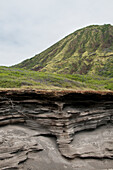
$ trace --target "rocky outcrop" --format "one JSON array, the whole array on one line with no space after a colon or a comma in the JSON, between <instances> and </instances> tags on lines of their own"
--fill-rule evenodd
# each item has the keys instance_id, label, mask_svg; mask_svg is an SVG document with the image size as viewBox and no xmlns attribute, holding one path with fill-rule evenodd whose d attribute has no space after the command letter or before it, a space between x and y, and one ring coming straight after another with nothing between
<instances>
[{"instance_id":1,"label":"rocky outcrop","mask_svg":"<svg viewBox=\"0 0 113 170\"><path fill-rule=\"evenodd\" d=\"M72 159L85 158L89 158L102 159L106 158L111 159L113 158L113 125L113 92L106 92L84 91L52 91L20 90L5 90L0 91L0 126L11 124L9 125L20 125L36 131L36 136L42 136L55 137L60 152L64 157ZM28 141L26 136L26 139L22 138L13 137L11 140L13 144L16 139L17 146L10 144L14 147L10 147L10 149L6 149L7 151L0 149L4 156L5 155L15 157L15 152L16 154L19 149L19 153L25 153L21 161L21 155L18 160L15 164L17 165L21 162L27 159L28 152L34 152L34 150L39 150L43 149L41 146L39 147L37 142L33 140ZM3 143L3 138L1 135L1 147L8 145L7 147L9 148L8 142L10 138L7 131L5 136L6 136L7 143ZM22 144L25 140L24 147ZM84 135L81 136L82 132ZM101 129L99 128L101 125ZM26 146L28 146L26 150Z\"/></svg>"},{"instance_id":2,"label":"rocky outcrop","mask_svg":"<svg viewBox=\"0 0 113 170\"><path fill-rule=\"evenodd\" d=\"M29 153L32 152L37 152L42 150L43 148L37 143L36 139L32 137L29 133L26 133L24 129L15 127L12 127L8 126L8 127L0 129L0 169L2 170L6 170L12 169L10 170L17 169L19 165L28 159L29 159Z\"/></svg>"}]
</instances>

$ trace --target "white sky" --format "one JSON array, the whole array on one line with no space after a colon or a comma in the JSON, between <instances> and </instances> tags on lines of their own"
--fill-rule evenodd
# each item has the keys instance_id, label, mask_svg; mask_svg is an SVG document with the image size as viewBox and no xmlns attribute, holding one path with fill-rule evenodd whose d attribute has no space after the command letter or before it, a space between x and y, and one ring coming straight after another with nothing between
<instances>
[{"instance_id":1,"label":"white sky","mask_svg":"<svg viewBox=\"0 0 113 170\"><path fill-rule=\"evenodd\" d=\"M9 66L20 62L37 54L41 52L55 43L64 37L78 29L89 25L96 24L109 24L113 25L113 0L0 0L0 65L4 65Z\"/></svg>"}]
</instances>

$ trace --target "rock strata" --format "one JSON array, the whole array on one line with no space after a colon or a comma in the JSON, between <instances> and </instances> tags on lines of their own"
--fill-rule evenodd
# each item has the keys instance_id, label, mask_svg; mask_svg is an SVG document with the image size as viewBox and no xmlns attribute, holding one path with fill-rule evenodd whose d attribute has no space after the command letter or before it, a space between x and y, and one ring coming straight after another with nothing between
<instances>
[{"instance_id":1,"label":"rock strata","mask_svg":"<svg viewBox=\"0 0 113 170\"><path fill-rule=\"evenodd\" d=\"M70 159L87 158L103 159L105 158L109 159L113 159L113 109L113 92L106 92L84 91L44 91L28 90L24 91L12 90L2 90L0 93L0 126L9 125L20 125L26 128L31 129L36 131L35 137L38 136L55 137L57 144L59 150L62 156ZM19 150L18 159L17 161L10 161L11 167L16 167L21 162L26 160L29 152L39 151L43 149L32 137L28 141L29 135L25 138L23 137L15 138L15 131L10 132L10 130L4 133L4 137L2 131L0 131L0 147L1 153L4 160L10 158L10 160L17 156L17 153ZM84 140L77 135L84 133ZM2 168L2 161L1 159L0 168ZM101 128L105 130L97 130L101 127ZM4 138L7 142L4 144ZM9 143L13 146L9 147ZM5 162L6 166L9 163ZM23 156L19 156L21 154L22 152ZM6 150L3 148L7 148ZM8 142L10 141L13 143ZM4 161L3 166L4 168Z\"/></svg>"}]
</instances>

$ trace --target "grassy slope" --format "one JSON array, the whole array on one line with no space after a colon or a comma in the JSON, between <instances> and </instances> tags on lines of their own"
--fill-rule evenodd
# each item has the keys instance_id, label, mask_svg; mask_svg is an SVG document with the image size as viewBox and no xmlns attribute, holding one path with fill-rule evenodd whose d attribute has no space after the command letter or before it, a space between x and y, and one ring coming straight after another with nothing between
<instances>
[{"instance_id":1,"label":"grassy slope","mask_svg":"<svg viewBox=\"0 0 113 170\"><path fill-rule=\"evenodd\" d=\"M107 89L109 90L113 90L113 78L107 78L103 77L95 76L92 78L91 76L75 74L76 75L72 75L66 74L68 75L58 74L46 73L42 72L38 72L20 69L3 67L0 67L0 88L29 88L48 89L68 89L87 90L91 89L98 90L103 90Z\"/></svg>"},{"instance_id":2,"label":"grassy slope","mask_svg":"<svg viewBox=\"0 0 113 170\"><path fill-rule=\"evenodd\" d=\"M29 69L40 70L45 72L54 73L76 74L80 74L95 75L93 74L104 76L108 76L113 77L113 26L109 25L104 25L100 26L96 25L90 26L87 27L74 32L43 52L30 59L26 60L19 64L14 67Z\"/></svg>"}]
</instances>

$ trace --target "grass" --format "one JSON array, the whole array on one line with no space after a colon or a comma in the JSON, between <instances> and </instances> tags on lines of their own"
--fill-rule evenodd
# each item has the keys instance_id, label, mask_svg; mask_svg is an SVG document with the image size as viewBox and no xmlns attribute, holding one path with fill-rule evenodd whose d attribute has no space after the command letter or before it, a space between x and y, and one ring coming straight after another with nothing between
<instances>
[{"instance_id":1,"label":"grass","mask_svg":"<svg viewBox=\"0 0 113 170\"><path fill-rule=\"evenodd\" d=\"M69 74L62 74L38 72L28 70L12 68L4 67L0 67L0 88L23 88L42 89L54 89L58 90L65 89L86 90L113 90L113 78L108 78L100 76L93 75L93 76L88 75L84 75L74 74L73 75Z\"/></svg>"}]
</instances>

